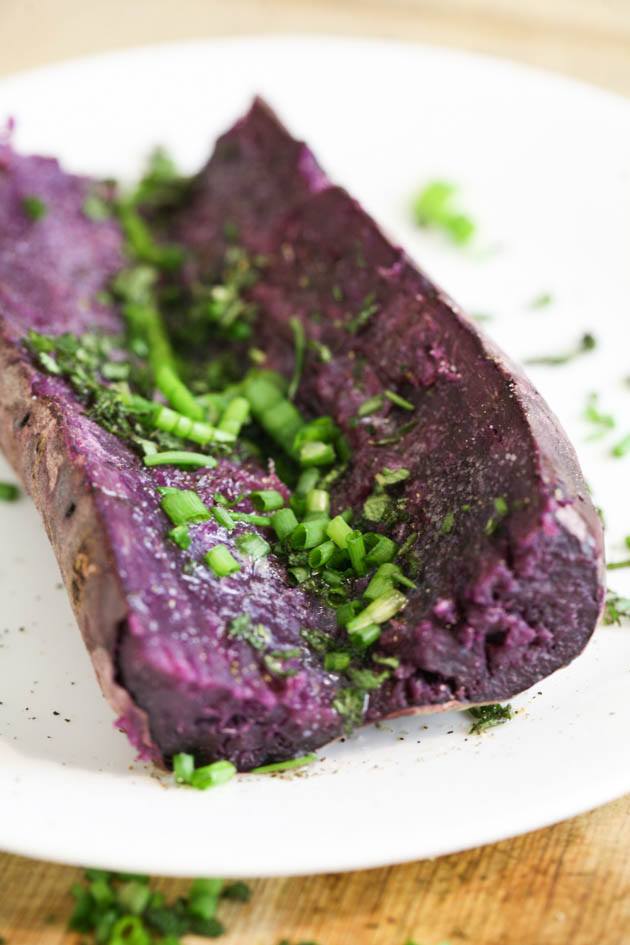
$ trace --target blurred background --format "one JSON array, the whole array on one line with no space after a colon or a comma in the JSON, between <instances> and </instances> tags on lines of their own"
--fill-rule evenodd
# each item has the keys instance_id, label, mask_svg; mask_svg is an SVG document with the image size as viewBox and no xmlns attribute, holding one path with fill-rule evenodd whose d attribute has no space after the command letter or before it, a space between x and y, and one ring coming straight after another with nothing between
<instances>
[{"instance_id":1,"label":"blurred background","mask_svg":"<svg viewBox=\"0 0 630 945\"><path fill-rule=\"evenodd\" d=\"M573 75L630 95L630 0L0 0L0 75L60 59L139 44L216 35L302 31L379 36L442 44L500 55Z\"/></svg>"}]
</instances>

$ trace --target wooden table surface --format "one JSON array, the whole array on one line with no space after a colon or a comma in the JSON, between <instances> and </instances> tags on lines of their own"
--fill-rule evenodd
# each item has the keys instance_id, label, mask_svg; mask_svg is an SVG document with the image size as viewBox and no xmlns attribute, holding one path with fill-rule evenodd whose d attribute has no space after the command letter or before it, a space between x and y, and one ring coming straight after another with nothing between
<instances>
[{"instance_id":1,"label":"wooden table surface","mask_svg":"<svg viewBox=\"0 0 630 945\"><path fill-rule=\"evenodd\" d=\"M457 855L392 868L349 874L254 882L252 903L223 910L229 933L222 941L227 945L276 945L284 937L295 943L314 940L323 945L404 945L409 938L422 945L564 945L630 945L630 797L591 813L529 835ZM455 46L500 55L570 74L630 95L630 0L86 0L0 0L0 74L97 51L171 39L238 33L307 30L398 37ZM0 933L9 945L60 945L79 941L64 929L71 903L68 892L79 871L0 854ZM183 884L167 880L162 885L174 894Z\"/></svg>"}]
</instances>

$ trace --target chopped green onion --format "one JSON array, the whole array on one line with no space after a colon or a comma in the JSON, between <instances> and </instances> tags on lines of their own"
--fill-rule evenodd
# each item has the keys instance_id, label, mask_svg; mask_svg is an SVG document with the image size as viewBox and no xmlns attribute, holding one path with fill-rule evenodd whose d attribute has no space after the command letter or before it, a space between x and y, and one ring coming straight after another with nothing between
<instances>
[{"instance_id":1,"label":"chopped green onion","mask_svg":"<svg viewBox=\"0 0 630 945\"><path fill-rule=\"evenodd\" d=\"M330 443L334 441L339 437L340 433L339 429L333 420L330 416L321 416L304 424L296 435L294 443L294 450L299 452L300 448L307 442L319 442Z\"/></svg>"},{"instance_id":2,"label":"chopped green onion","mask_svg":"<svg viewBox=\"0 0 630 945\"><path fill-rule=\"evenodd\" d=\"M370 567L376 566L391 561L396 556L397 548L396 543L388 537L378 533L369 532L364 534L364 538L367 550L366 559L366 564Z\"/></svg>"},{"instance_id":3,"label":"chopped green onion","mask_svg":"<svg viewBox=\"0 0 630 945\"><path fill-rule=\"evenodd\" d=\"M310 573L307 568L298 566L289 568L287 573L289 578L289 582L294 586L298 586L300 584L305 582L310 577Z\"/></svg>"},{"instance_id":4,"label":"chopped green onion","mask_svg":"<svg viewBox=\"0 0 630 945\"><path fill-rule=\"evenodd\" d=\"M158 365L155 371L155 379L156 385L172 407L179 413L195 421L202 421L204 417L204 410L190 391L177 375L173 367L169 363Z\"/></svg>"},{"instance_id":5,"label":"chopped green onion","mask_svg":"<svg viewBox=\"0 0 630 945\"><path fill-rule=\"evenodd\" d=\"M155 452L145 456L143 460L145 466L150 467L165 465L179 465L203 468L213 468L217 465L217 461L214 457L199 453L190 451L168 450L170 451Z\"/></svg>"},{"instance_id":6,"label":"chopped green onion","mask_svg":"<svg viewBox=\"0 0 630 945\"><path fill-rule=\"evenodd\" d=\"M221 760L200 768L196 768L192 776L191 786L199 790L204 790L221 785L232 779L236 773L236 768L234 764L226 760Z\"/></svg>"},{"instance_id":7,"label":"chopped green onion","mask_svg":"<svg viewBox=\"0 0 630 945\"><path fill-rule=\"evenodd\" d=\"M399 572L398 566L391 563L384 563L379 566L362 595L369 600L374 600L386 593L394 589L394 575Z\"/></svg>"},{"instance_id":8,"label":"chopped green onion","mask_svg":"<svg viewBox=\"0 0 630 945\"><path fill-rule=\"evenodd\" d=\"M235 544L240 552L256 560L266 556L270 553L271 548L268 542L256 533L252 532L246 532L236 537Z\"/></svg>"},{"instance_id":9,"label":"chopped green onion","mask_svg":"<svg viewBox=\"0 0 630 945\"><path fill-rule=\"evenodd\" d=\"M210 549L204 556L204 561L214 572L219 579L240 571L240 565L232 555L228 548L224 545L219 544Z\"/></svg>"},{"instance_id":10,"label":"chopped green onion","mask_svg":"<svg viewBox=\"0 0 630 945\"><path fill-rule=\"evenodd\" d=\"M48 211L47 205L38 197L34 196L25 196L22 200L22 208L27 216L33 221L37 221L45 217Z\"/></svg>"},{"instance_id":11,"label":"chopped green onion","mask_svg":"<svg viewBox=\"0 0 630 945\"><path fill-rule=\"evenodd\" d=\"M606 565L607 570L614 570L626 568L630 567L630 559L625 559L627 560L623 560L615 562L608 562Z\"/></svg>"},{"instance_id":12,"label":"chopped green onion","mask_svg":"<svg viewBox=\"0 0 630 945\"><path fill-rule=\"evenodd\" d=\"M123 907L124 911L136 915L140 915L144 911L148 904L151 895L151 891L146 883L136 880L132 880L125 883L119 888L117 898L119 904Z\"/></svg>"},{"instance_id":13,"label":"chopped green onion","mask_svg":"<svg viewBox=\"0 0 630 945\"><path fill-rule=\"evenodd\" d=\"M361 609L361 602L358 600L353 600L340 605L336 610L336 616L338 627L345 627Z\"/></svg>"},{"instance_id":14,"label":"chopped green onion","mask_svg":"<svg viewBox=\"0 0 630 945\"><path fill-rule=\"evenodd\" d=\"M230 512L226 509L220 506L214 506L211 510L213 516L217 523L228 530L232 530L235 526L235 522Z\"/></svg>"},{"instance_id":15,"label":"chopped green onion","mask_svg":"<svg viewBox=\"0 0 630 945\"><path fill-rule=\"evenodd\" d=\"M20 496L20 492L18 487L11 483L0 482L0 501L13 502L17 500Z\"/></svg>"},{"instance_id":16,"label":"chopped green onion","mask_svg":"<svg viewBox=\"0 0 630 945\"><path fill-rule=\"evenodd\" d=\"M298 389L302 374L303 369L306 341L304 326L301 320L295 316L290 319L290 326L293 333L295 356L294 371L288 389L287 395L290 400L294 400Z\"/></svg>"},{"instance_id":17,"label":"chopped green onion","mask_svg":"<svg viewBox=\"0 0 630 945\"><path fill-rule=\"evenodd\" d=\"M325 654L324 659L324 666L325 670L335 672L342 672L350 665L350 657L349 653L333 651Z\"/></svg>"},{"instance_id":18,"label":"chopped green onion","mask_svg":"<svg viewBox=\"0 0 630 945\"><path fill-rule=\"evenodd\" d=\"M131 915L126 915L116 920L113 925L107 939L108 945L151 945L151 937L146 929L142 920L139 916Z\"/></svg>"},{"instance_id":19,"label":"chopped green onion","mask_svg":"<svg viewBox=\"0 0 630 945\"><path fill-rule=\"evenodd\" d=\"M628 434L614 446L611 451L612 455L616 458L621 458L630 452L630 434Z\"/></svg>"},{"instance_id":20,"label":"chopped green onion","mask_svg":"<svg viewBox=\"0 0 630 945\"><path fill-rule=\"evenodd\" d=\"M384 393L386 398L396 405L408 411L413 411L415 408L414 404L404 398L391 390L386 390Z\"/></svg>"},{"instance_id":21,"label":"chopped green onion","mask_svg":"<svg viewBox=\"0 0 630 945\"><path fill-rule=\"evenodd\" d=\"M155 242L147 224L130 202L120 202L116 208L119 220L131 251L137 259L164 269L170 270L178 268L183 260L183 252L179 247L171 245L162 245Z\"/></svg>"},{"instance_id":22,"label":"chopped green onion","mask_svg":"<svg viewBox=\"0 0 630 945\"><path fill-rule=\"evenodd\" d=\"M306 500L305 509L307 513L323 513L328 514L330 509L330 496L327 491L320 489L311 489L306 495Z\"/></svg>"},{"instance_id":23,"label":"chopped green onion","mask_svg":"<svg viewBox=\"0 0 630 945\"><path fill-rule=\"evenodd\" d=\"M298 521L292 509L288 508L284 508L276 511L271 517L271 524L279 540L283 541L293 534L298 526Z\"/></svg>"},{"instance_id":24,"label":"chopped green onion","mask_svg":"<svg viewBox=\"0 0 630 945\"><path fill-rule=\"evenodd\" d=\"M173 756L173 769L175 776L175 780L179 783L183 783L190 784L195 767L193 755L185 753L180 753Z\"/></svg>"},{"instance_id":25,"label":"chopped green onion","mask_svg":"<svg viewBox=\"0 0 630 945\"><path fill-rule=\"evenodd\" d=\"M359 407L357 411L357 416L363 418L371 415L382 408L384 401L383 394L378 394L371 397L364 401Z\"/></svg>"},{"instance_id":26,"label":"chopped green onion","mask_svg":"<svg viewBox=\"0 0 630 945\"><path fill-rule=\"evenodd\" d=\"M366 552L363 535L359 530L354 530L347 536L346 545L352 567L359 576L363 575L367 571L365 562Z\"/></svg>"},{"instance_id":27,"label":"chopped green onion","mask_svg":"<svg viewBox=\"0 0 630 945\"><path fill-rule=\"evenodd\" d=\"M203 445L212 442L232 443L235 439L233 435L219 430L204 422L195 421L165 406L159 406L153 419L154 426L158 429L184 439L188 439Z\"/></svg>"},{"instance_id":28,"label":"chopped green onion","mask_svg":"<svg viewBox=\"0 0 630 945\"><path fill-rule=\"evenodd\" d=\"M334 553L336 546L332 541L326 541L311 550L308 557L308 563L311 568L318 570L328 563Z\"/></svg>"},{"instance_id":29,"label":"chopped green onion","mask_svg":"<svg viewBox=\"0 0 630 945\"><path fill-rule=\"evenodd\" d=\"M349 556L347 550L341 549L337 547L330 560L329 565L331 569L339 571L345 571L350 565Z\"/></svg>"},{"instance_id":30,"label":"chopped green onion","mask_svg":"<svg viewBox=\"0 0 630 945\"><path fill-rule=\"evenodd\" d=\"M327 534L335 543L340 549L346 549L347 539L354 532L342 516L338 515L329 522L327 529Z\"/></svg>"},{"instance_id":31,"label":"chopped green onion","mask_svg":"<svg viewBox=\"0 0 630 945\"><path fill-rule=\"evenodd\" d=\"M187 550L191 545L192 540L189 531L188 525L184 524L176 526L168 532L168 537L183 550Z\"/></svg>"},{"instance_id":32,"label":"chopped green onion","mask_svg":"<svg viewBox=\"0 0 630 945\"><path fill-rule=\"evenodd\" d=\"M295 493L300 496L306 496L310 491L316 487L320 474L318 469L314 468L307 468L302 471L300 475L295 489Z\"/></svg>"},{"instance_id":33,"label":"chopped green onion","mask_svg":"<svg viewBox=\"0 0 630 945\"><path fill-rule=\"evenodd\" d=\"M372 602L347 624L348 633L352 633L373 623L380 624L387 621L406 606L407 598L399 590L389 590Z\"/></svg>"},{"instance_id":34,"label":"chopped green onion","mask_svg":"<svg viewBox=\"0 0 630 945\"><path fill-rule=\"evenodd\" d=\"M318 757L314 754L310 754L281 762L273 763L265 765L252 769L251 773L257 774L281 772L306 766L316 761Z\"/></svg>"},{"instance_id":35,"label":"chopped green onion","mask_svg":"<svg viewBox=\"0 0 630 945\"><path fill-rule=\"evenodd\" d=\"M240 434L242 426L249 420L250 406L249 402L245 397L237 396L229 402L222 415L218 427L219 430L229 433L236 437Z\"/></svg>"},{"instance_id":36,"label":"chopped green onion","mask_svg":"<svg viewBox=\"0 0 630 945\"><path fill-rule=\"evenodd\" d=\"M323 517L298 524L291 534L291 543L293 547L307 550L316 547L324 542L327 534L328 518Z\"/></svg>"},{"instance_id":37,"label":"chopped green onion","mask_svg":"<svg viewBox=\"0 0 630 945\"><path fill-rule=\"evenodd\" d=\"M163 495L161 502L161 507L175 525L179 525L195 523L206 521L210 518L210 513L200 498L195 492L188 490L178 490Z\"/></svg>"},{"instance_id":38,"label":"chopped green onion","mask_svg":"<svg viewBox=\"0 0 630 945\"><path fill-rule=\"evenodd\" d=\"M335 450L330 444L319 441L308 441L299 449L299 461L302 466L320 466L333 464L335 460Z\"/></svg>"},{"instance_id":39,"label":"chopped green onion","mask_svg":"<svg viewBox=\"0 0 630 945\"><path fill-rule=\"evenodd\" d=\"M285 506L285 498L276 490L260 490L249 493L249 497L256 509L261 512L266 512L280 509Z\"/></svg>"},{"instance_id":40,"label":"chopped green onion","mask_svg":"<svg viewBox=\"0 0 630 945\"><path fill-rule=\"evenodd\" d=\"M348 631L351 642L358 646L367 648L376 642L379 638L381 634L381 628L376 623L372 623L351 631L348 626Z\"/></svg>"},{"instance_id":41,"label":"chopped green onion","mask_svg":"<svg viewBox=\"0 0 630 945\"><path fill-rule=\"evenodd\" d=\"M271 518L267 516L263 516L251 513L236 512L232 511L231 514L233 520L263 527L271 526L272 522Z\"/></svg>"},{"instance_id":42,"label":"chopped green onion","mask_svg":"<svg viewBox=\"0 0 630 945\"><path fill-rule=\"evenodd\" d=\"M331 569L327 569L322 572L322 578L327 585L334 588L340 588L344 583L344 577L336 571Z\"/></svg>"}]
</instances>

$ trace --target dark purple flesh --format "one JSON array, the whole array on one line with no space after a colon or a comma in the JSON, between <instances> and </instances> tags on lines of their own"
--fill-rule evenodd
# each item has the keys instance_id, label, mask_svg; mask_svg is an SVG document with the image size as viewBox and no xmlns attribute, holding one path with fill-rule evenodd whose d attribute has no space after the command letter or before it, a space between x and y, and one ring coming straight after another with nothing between
<instances>
[{"instance_id":1,"label":"dark purple flesh","mask_svg":"<svg viewBox=\"0 0 630 945\"><path fill-rule=\"evenodd\" d=\"M401 665L369 700L366 719L374 720L403 712L508 699L569 662L583 649L596 624L603 597L601 527L567 437L530 383L383 234L346 192L329 184L307 147L291 138L261 101L222 139L172 226L174 236L190 250L186 279L220 273L228 223L245 249L268 260L250 296L259 306L254 343L268 352L268 365L290 375L294 363L290 317L300 316L309 337L329 346L333 356L326 364L310 353L297 401L307 415L332 414L352 444L351 467L334 492L335 506L360 508L382 467L407 467L412 474L395 492L406 499L406 519L390 534L401 543L414 531L421 575L403 616L387 623L376 652L399 657ZM225 459L212 471L145 470L135 453L88 418L66 385L33 369L17 341L30 326L49 333L118 329L119 314L94 300L123 262L118 227L86 220L80 209L91 182L64 174L53 161L21 157L0 149L0 318L4 342L0 348L0 442L33 493L47 524L103 687L137 746L158 760L189 750L202 762L226 756L242 769L304 753L338 736L344 723L330 704L343 684L302 641L301 627L336 632L334 614L314 597L288 585L284 564L272 555L221 581L202 565L183 573L185 554L164 537L169 526L154 487L164 484L195 488L208 503L216 490L230 496L256 488L282 488L272 472ZM278 679L267 673L261 654L227 634L228 621L244 611L270 630L274 649L300 647L296 676ZM73 585L83 516L105 548L93 574L87 554L78 591ZM234 549L234 538L252 527L240 525L230 534L211 522L193 526L193 557L218 541ZM387 388L414 403L412 414L387 401L377 416L354 422L360 403ZM47 217L34 223L22 211L21 198L34 193L48 204ZM35 424L19 425L30 396L40 408ZM66 538L67 510L74 503L80 511L72 541ZM368 304L376 311L353 333L347 328ZM394 443L377 446L410 422L415 424ZM42 466L33 469L33 437L38 438ZM45 423L55 423L56 437L41 436ZM496 500L510 511L497 518ZM50 465L58 471L51 487Z\"/></svg>"}]
</instances>

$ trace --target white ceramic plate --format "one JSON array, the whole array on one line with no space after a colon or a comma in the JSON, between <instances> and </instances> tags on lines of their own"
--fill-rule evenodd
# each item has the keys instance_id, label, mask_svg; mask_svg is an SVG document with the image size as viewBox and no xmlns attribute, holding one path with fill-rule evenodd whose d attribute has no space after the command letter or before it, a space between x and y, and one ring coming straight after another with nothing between
<instances>
[{"instance_id":1,"label":"white ceramic plate","mask_svg":"<svg viewBox=\"0 0 630 945\"><path fill-rule=\"evenodd\" d=\"M506 63L443 50L371 42L291 37L217 41L135 50L49 68L0 82L0 116L17 116L19 148L56 154L73 170L132 177L151 146L163 142L190 171L205 159L216 135L237 117L256 90L267 97L296 133L308 139L333 177L344 183L466 308L495 315L487 328L517 358L569 348L584 330L593 330L601 341L598 350L568 366L531 371L578 446L589 481L609 520L609 555L622 556L621 537L630 530L627 502L630 460L608 458L614 437L587 444L588 428L581 416L587 391L601 391L602 405L621 419L617 437L630 431L628 325L630 290L630 103L598 90ZM360 868L447 853L534 829L608 801L629 789L630 627L600 629L585 653L571 666L515 700L516 720L481 736L469 736L466 714L407 719L363 730L350 740L321 750L321 761L303 774L270 778L245 775L218 791L201 793L175 788L168 778L139 763L100 695L39 520L28 501L0 508L0 848L49 859L166 874L270 875ZM437 175L460 183L463 202L482 227L477 248L464 253L412 227L406 207L416 186ZM552 292L555 303L537 311L527 306L540 292ZM612 582L621 592L630 588L622 570Z\"/></svg>"}]
</instances>

